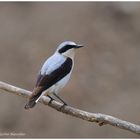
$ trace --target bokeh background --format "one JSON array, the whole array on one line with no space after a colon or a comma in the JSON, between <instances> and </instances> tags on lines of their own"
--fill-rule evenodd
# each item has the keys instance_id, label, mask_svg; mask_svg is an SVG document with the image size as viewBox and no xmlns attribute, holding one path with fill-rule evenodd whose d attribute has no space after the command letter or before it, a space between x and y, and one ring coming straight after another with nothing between
<instances>
[{"instance_id":1,"label":"bokeh background","mask_svg":"<svg viewBox=\"0 0 140 140\"><path fill-rule=\"evenodd\" d=\"M0 80L25 89L29 90L33 89L38 71L44 62L55 50L58 44L66 40L71 40L87 46L77 51L75 61L75 65L71 79L67 86L61 91L61 97L66 100L69 105L81 109L91 112L108 114L140 125L140 39L140 2L53 2L12 2L0 2ZM35 108L29 111L24 110L24 106L27 100L27 99L7 93L3 91L0 91L0 133L25 133L24 138L139 138L139 136L130 132L113 127L108 125L101 127L94 123L87 122L58 112L50 108L39 103Z\"/></svg>"}]
</instances>

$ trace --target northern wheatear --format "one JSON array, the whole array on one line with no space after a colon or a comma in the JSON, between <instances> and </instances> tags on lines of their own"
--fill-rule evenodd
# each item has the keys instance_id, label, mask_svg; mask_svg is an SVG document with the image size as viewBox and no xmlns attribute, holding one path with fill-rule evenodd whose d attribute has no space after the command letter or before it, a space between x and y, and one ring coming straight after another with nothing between
<instances>
[{"instance_id":1,"label":"northern wheatear","mask_svg":"<svg viewBox=\"0 0 140 140\"><path fill-rule=\"evenodd\" d=\"M25 105L25 109L28 109L34 107L42 95L46 95L47 96L51 99L50 102L53 100L55 100L50 96L53 95L63 102L65 106L67 104L57 95L62 88L66 85L70 78L73 68L74 64L74 60L75 50L84 46L80 45L79 45L71 41L66 41L62 43L58 46L58 47L54 54L49 58L46 60L41 69L38 76L36 84L31 95L29 99L29 102Z\"/></svg>"}]
</instances>

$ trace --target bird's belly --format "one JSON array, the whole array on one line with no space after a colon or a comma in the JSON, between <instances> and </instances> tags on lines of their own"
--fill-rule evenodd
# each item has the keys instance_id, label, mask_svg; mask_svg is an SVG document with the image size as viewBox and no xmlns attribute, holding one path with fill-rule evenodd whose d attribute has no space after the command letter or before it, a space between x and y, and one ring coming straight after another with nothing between
<instances>
[{"instance_id":1,"label":"bird's belly","mask_svg":"<svg viewBox=\"0 0 140 140\"><path fill-rule=\"evenodd\" d=\"M48 91L49 93L53 93L58 94L61 89L66 85L70 78L70 74L68 74L68 75L59 81L54 85L48 89Z\"/></svg>"}]
</instances>

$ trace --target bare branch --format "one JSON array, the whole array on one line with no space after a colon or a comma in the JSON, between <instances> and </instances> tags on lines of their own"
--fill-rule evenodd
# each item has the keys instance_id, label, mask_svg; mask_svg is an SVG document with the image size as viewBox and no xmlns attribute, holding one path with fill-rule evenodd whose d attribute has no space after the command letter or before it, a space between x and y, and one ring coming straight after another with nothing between
<instances>
[{"instance_id":1,"label":"bare branch","mask_svg":"<svg viewBox=\"0 0 140 140\"><path fill-rule=\"evenodd\" d=\"M56 110L72 116L85 120L91 122L95 122L99 124L101 126L107 124L117 127L122 129L127 130L140 135L140 126L126 121L121 120L117 118L107 115L99 113L92 113L77 109L69 106L64 106L62 109L62 104L56 101L54 101L50 104L48 104L50 99L44 96L40 98L39 102L45 104L43 105L48 105ZM17 95L25 97L30 97L28 96L32 93L31 92L14 86L8 84L0 81L0 89L4 90Z\"/></svg>"}]
</instances>

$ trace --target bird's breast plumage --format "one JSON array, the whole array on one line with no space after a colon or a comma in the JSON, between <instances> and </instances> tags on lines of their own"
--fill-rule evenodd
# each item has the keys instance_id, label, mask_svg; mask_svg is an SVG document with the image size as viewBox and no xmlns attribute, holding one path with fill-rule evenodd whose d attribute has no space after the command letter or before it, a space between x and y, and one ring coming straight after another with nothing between
<instances>
[{"instance_id":1,"label":"bird's breast plumage","mask_svg":"<svg viewBox=\"0 0 140 140\"><path fill-rule=\"evenodd\" d=\"M68 74L68 75L63 78L51 87L47 90L47 92L52 93L58 94L63 87L67 84L70 78L71 73Z\"/></svg>"}]
</instances>

